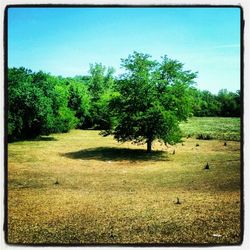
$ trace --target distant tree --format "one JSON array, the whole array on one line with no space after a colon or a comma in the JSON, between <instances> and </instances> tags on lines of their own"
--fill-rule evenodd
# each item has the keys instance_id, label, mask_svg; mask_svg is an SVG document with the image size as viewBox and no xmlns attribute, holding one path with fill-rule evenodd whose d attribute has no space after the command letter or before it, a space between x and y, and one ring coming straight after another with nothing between
<instances>
[{"instance_id":1,"label":"distant tree","mask_svg":"<svg viewBox=\"0 0 250 250\"><path fill-rule=\"evenodd\" d=\"M90 76L89 81L88 88L93 100L98 99L101 92L102 93L104 91L105 87L105 75L106 67L104 66L100 63L96 63L94 64L90 64L90 68L89 70Z\"/></svg>"},{"instance_id":2,"label":"distant tree","mask_svg":"<svg viewBox=\"0 0 250 250\"><path fill-rule=\"evenodd\" d=\"M88 84L87 84L90 96L90 103L91 103L90 107L89 116L86 122L87 127L91 127L97 129L107 129L110 125L110 117L108 116L107 109L108 98L113 90L113 86L115 80L113 76L114 72L114 68L107 68L101 64L95 63L97 64L91 64L89 72L90 74Z\"/></svg>"},{"instance_id":3,"label":"distant tree","mask_svg":"<svg viewBox=\"0 0 250 250\"><path fill-rule=\"evenodd\" d=\"M71 129L75 128L79 122L79 119L75 116L76 112L68 107L68 103L69 93L68 89L64 82L59 83L55 84L55 91L56 97L54 100L54 106L56 106L56 109L54 109L54 124L52 132L56 133L63 132L63 133L67 132Z\"/></svg>"},{"instance_id":4,"label":"distant tree","mask_svg":"<svg viewBox=\"0 0 250 250\"><path fill-rule=\"evenodd\" d=\"M192 97L193 102L192 103L192 115L195 116L201 116L201 106L202 104L201 91L194 87L191 87L190 90L190 94Z\"/></svg>"},{"instance_id":5,"label":"distant tree","mask_svg":"<svg viewBox=\"0 0 250 250\"><path fill-rule=\"evenodd\" d=\"M69 83L68 88L68 106L71 110L75 111L75 115L78 119L77 129L78 128L84 128L85 126L86 120L89 115L90 105L90 98L89 93L85 84L79 79L76 78L72 79L68 79Z\"/></svg>"},{"instance_id":6,"label":"distant tree","mask_svg":"<svg viewBox=\"0 0 250 250\"><path fill-rule=\"evenodd\" d=\"M221 116L230 117L239 117L240 115L240 91L236 91L236 93L230 92L226 89L223 89L219 91L218 95L218 99L221 104L221 110L220 114Z\"/></svg>"},{"instance_id":7,"label":"distant tree","mask_svg":"<svg viewBox=\"0 0 250 250\"><path fill-rule=\"evenodd\" d=\"M115 90L109 103L109 113L112 114L112 123L109 129L102 131L102 135L114 135L115 139L121 142L130 141L137 143L147 143L147 151L151 153L152 147L152 142L157 139L167 143L173 144L179 141L181 137L179 126L179 122L186 119L191 113L191 100L188 94L189 88L197 74L187 71L183 71L183 65L175 60L168 59L165 55L161 63L151 60L149 55L135 52L126 59L122 59L122 66L126 71L115 85Z\"/></svg>"},{"instance_id":8,"label":"distant tree","mask_svg":"<svg viewBox=\"0 0 250 250\"><path fill-rule=\"evenodd\" d=\"M200 115L198 116L208 116L206 117L214 116L218 116L220 112L221 107L221 103L218 101L217 96L206 90L202 91L200 91L201 95L201 100Z\"/></svg>"},{"instance_id":9,"label":"distant tree","mask_svg":"<svg viewBox=\"0 0 250 250\"><path fill-rule=\"evenodd\" d=\"M239 117L240 115L240 92L239 90L234 93L233 92L229 92L227 89L223 89L219 91L217 95L205 90L194 89L192 91L191 95L192 95L195 101L193 104L193 115L195 116L202 117L206 116L207 117L215 116L230 117Z\"/></svg>"}]
</instances>

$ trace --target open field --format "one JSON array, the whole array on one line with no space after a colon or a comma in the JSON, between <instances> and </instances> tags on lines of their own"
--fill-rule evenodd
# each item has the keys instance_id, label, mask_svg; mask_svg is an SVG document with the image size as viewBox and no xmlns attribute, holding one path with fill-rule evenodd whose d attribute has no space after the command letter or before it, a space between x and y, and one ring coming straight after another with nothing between
<instances>
[{"instance_id":1,"label":"open field","mask_svg":"<svg viewBox=\"0 0 250 250\"><path fill-rule=\"evenodd\" d=\"M193 117L189 119L187 123L185 123L185 122L181 124L181 128L184 136L191 136L197 138L201 136L207 137L211 139L228 140L240 141L240 118L217 117Z\"/></svg>"},{"instance_id":2,"label":"open field","mask_svg":"<svg viewBox=\"0 0 250 250\"><path fill-rule=\"evenodd\" d=\"M236 244L240 242L240 141L228 141L224 147L224 141L216 140L198 140L194 138L184 138L183 143L167 147L158 143L153 146L154 151L150 156L144 152L145 146L137 146L129 143L119 144L110 137L104 138L98 135L98 131L88 131L74 130L67 134L55 134L47 137L43 137L39 140L10 143L8 149L8 243L28 244L116 244L158 243L169 244ZM193 130L187 123L185 127L185 133L191 135ZM205 118L200 118L197 128ZM204 169L207 162L210 169ZM181 204L176 204L178 197Z\"/></svg>"}]
</instances>

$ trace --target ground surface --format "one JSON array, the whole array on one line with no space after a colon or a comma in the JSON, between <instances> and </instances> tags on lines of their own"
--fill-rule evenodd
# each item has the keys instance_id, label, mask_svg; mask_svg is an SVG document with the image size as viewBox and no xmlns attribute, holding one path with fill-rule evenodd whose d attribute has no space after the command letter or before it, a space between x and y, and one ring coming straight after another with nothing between
<instances>
[{"instance_id":1,"label":"ground surface","mask_svg":"<svg viewBox=\"0 0 250 250\"><path fill-rule=\"evenodd\" d=\"M125 244L130 243L198 244L205 243L215 243L231 244L240 242L240 143L236 141L227 141L226 147L222 140L198 140L194 138L183 138L183 143L168 147L158 144L154 145L154 152L150 156L144 153L145 146L138 146L130 144L118 144L110 137L104 138L98 135L98 131L86 131L74 130L67 134L58 134L47 137L43 137L39 140L10 143L8 149L8 243L35 244L39 243L76 244L86 243L90 244L115 243ZM207 162L210 169L204 169ZM181 204L177 204L177 196Z\"/></svg>"}]
</instances>

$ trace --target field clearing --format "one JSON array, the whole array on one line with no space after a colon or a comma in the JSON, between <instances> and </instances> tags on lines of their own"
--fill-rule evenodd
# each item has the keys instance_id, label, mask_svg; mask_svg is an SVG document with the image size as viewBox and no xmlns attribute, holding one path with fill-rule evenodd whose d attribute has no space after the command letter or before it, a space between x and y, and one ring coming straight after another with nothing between
<instances>
[{"instance_id":1,"label":"field clearing","mask_svg":"<svg viewBox=\"0 0 250 250\"><path fill-rule=\"evenodd\" d=\"M184 137L185 136L189 136L197 138L198 137L202 135L206 137L208 135L210 139L227 140L240 141L240 118L217 117L193 117L189 119L187 123L183 122L180 126L183 132Z\"/></svg>"},{"instance_id":2,"label":"field clearing","mask_svg":"<svg viewBox=\"0 0 250 250\"><path fill-rule=\"evenodd\" d=\"M154 152L150 155L145 153L146 146L137 146L129 143L119 144L110 137L101 138L98 131L73 130L66 134L56 134L46 137L42 137L38 140L9 143L8 149L8 242L16 244L148 244L239 244L241 240L240 215L240 141L227 141L226 147L222 140L198 140L194 138L184 138L182 143L167 147L158 143L153 145ZM209 170L204 170L205 164L209 162ZM181 204L176 204L178 197Z\"/></svg>"}]
</instances>

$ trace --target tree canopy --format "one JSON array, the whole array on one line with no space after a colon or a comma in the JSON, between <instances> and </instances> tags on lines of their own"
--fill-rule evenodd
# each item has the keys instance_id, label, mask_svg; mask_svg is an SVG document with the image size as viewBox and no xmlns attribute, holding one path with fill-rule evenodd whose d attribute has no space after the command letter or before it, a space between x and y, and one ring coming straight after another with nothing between
<instances>
[{"instance_id":1,"label":"tree canopy","mask_svg":"<svg viewBox=\"0 0 250 250\"><path fill-rule=\"evenodd\" d=\"M77 120L74 112L67 107L67 91L57 78L53 77L48 74L42 72L34 73L31 71L24 68L13 68L8 70L8 135L10 140L20 139L33 138L39 135L47 135L54 132L66 132L70 129L75 127Z\"/></svg>"},{"instance_id":2,"label":"tree canopy","mask_svg":"<svg viewBox=\"0 0 250 250\"><path fill-rule=\"evenodd\" d=\"M122 66L125 70L125 72L115 86L115 93L109 104L109 113L114 117L112 127L104 131L102 135L114 135L114 138L121 142L128 141L132 141L136 143L147 142L147 151L151 153L152 143L156 139L161 140L165 143L173 144L179 141L181 137L179 126L179 122L186 119L191 113L192 102L189 93L189 88L197 74L192 72L183 70L183 64L164 56L160 62L151 59L150 55L135 52L127 58L122 60Z\"/></svg>"}]
</instances>

